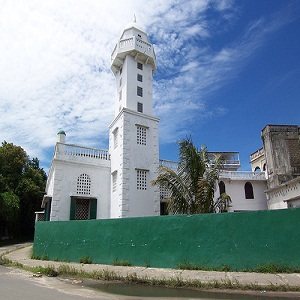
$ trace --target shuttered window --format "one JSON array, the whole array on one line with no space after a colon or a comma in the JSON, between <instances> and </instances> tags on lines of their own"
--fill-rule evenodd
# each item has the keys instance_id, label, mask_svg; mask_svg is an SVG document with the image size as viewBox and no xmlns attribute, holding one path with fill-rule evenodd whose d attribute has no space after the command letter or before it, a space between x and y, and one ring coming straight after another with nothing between
<instances>
[{"instance_id":1,"label":"shuttered window","mask_svg":"<svg viewBox=\"0 0 300 300\"><path fill-rule=\"evenodd\" d=\"M70 216L70 220L81 220L96 219L97 215L97 199L95 198L83 198L71 197Z\"/></svg>"}]
</instances>

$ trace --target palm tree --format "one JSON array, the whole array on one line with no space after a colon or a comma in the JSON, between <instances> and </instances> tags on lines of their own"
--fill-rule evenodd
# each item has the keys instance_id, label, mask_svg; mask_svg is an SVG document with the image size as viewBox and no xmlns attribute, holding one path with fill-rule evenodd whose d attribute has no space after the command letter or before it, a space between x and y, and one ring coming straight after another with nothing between
<instances>
[{"instance_id":1,"label":"palm tree","mask_svg":"<svg viewBox=\"0 0 300 300\"><path fill-rule=\"evenodd\" d=\"M222 193L215 203L214 206L215 213L216 212L222 213L224 212L228 212L228 208L231 207L231 203L232 203L231 197L227 194L226 193Z\"/></svg>"},{"instance_id":2,"label":"palm tree","mask_svg":"<svg viewBox=\"0 0 300 300\"><path fill-rule=\"evenodd\" d=\"M169 190L169 194L168 211L174 214L193 214L214 212L215 208L214 201L214 194L216 182L218 181L220 169L222 168L222 162L221 157L217 157L214 161L209 160L206 147L196 148L190 137L179 142L179 162L177 172L161 165L157 179L152 182L154 185L158 185L164 187Z\"/></svg>"}]
</instances>

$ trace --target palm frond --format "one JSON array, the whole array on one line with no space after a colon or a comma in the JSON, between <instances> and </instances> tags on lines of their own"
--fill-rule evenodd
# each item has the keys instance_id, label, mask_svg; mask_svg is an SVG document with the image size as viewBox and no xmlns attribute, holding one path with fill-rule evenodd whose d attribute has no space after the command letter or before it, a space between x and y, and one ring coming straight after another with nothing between
<instances>
[{"instance_id":1,"label":"palm frond","mask_svg":"<svg viewBox=\"0 0 300 300\"><path fill-rule=\"evenodd\" d=\"M214 212L214 193L219 176L220 169L222 168L222 161L219 157L212 163L209 161L207 149L204 145L199 149L196 148L193 143L190 137L179 142L179 150L180 154L178 168L177 172L174 171L166 167L160 167L158 177L152 183L168 189L170 192L169 196L168 209L173 214L185 213L186 214L205 213Z\"/></svg>"}]
</instances>

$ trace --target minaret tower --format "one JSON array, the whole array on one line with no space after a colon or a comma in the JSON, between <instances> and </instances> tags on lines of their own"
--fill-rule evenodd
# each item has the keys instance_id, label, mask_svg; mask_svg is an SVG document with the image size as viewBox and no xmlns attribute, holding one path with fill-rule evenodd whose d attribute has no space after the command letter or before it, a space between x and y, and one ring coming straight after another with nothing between
<instances>
[{"instance_id":1,"label":"minaret tower","mask_svg":"<svg viewBox=\"0 0 300 300\"><path fill-rule=\"evenodd\" d=\"M126 27L115 47L111 56L111 68L116 78L117 96L115 103L115 117L109 128L109 149L111 156L111 218L159 215L159 191L157 187L151 185L151 181L156 178L159 164L159 151L158 128L159 119L153 116L152 103L152 87L153 73L156 68L156 59L153 47L144 31L138 28L135 21Z\"/></svg>"}]
</instances>

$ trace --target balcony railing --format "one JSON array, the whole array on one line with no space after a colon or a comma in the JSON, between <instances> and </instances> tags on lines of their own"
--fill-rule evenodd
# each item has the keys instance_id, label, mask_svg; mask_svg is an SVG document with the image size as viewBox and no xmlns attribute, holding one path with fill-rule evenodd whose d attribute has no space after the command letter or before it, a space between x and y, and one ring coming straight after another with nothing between
<instances>
[{"instance_id":1,"label":"balcony railing","mask_svg":"<svg viewBox=\"0 0 300 300\"><path fill-rule=\"evenodd\" d=\"M61 158L61 159L74 157L79 158L83 160L87 158L89 159L102 160L110 160L110 156L107 150L92 148L85 147L69 144L56 143L55 154L55 158Z\"/></svg>"},{"instance_id":2,"label":"balcony railing","mask_svg":"<svg viewBox=\"0 0 300 300\"><path fill-rule=\"evenodd\" d=\"M264 155L264 150L265 149L261 148L259 149L250 155L250 160L252 161L257 158L263 155Z\"/></svg>"},{"instance_id":3,"label":"balcony railing","mask_svg":"<svg viewBox=\"0 0 300 300\"><path fill-rule=\"evenodd\" d=\"M163 166L173 170L174 171L176 171L178 166L178 163L174 161L166 160L160 160L160 166Z\"/></svg>"},{"instance_id":4,"label":"balcony railing","mask_svg":"<svg viewBox=\"0 0 300 300\"><path fill-rule=\"evenodd\" d=\"M260 172L242 171L222 171L220 174L220 178L241 179L239 180L264 180L266 179L266 175L265 172Z\"/></svg>"},{"instance_id":5,"label":"balcony railing","mask_svg":"<svg viewBox=\"0 0 300 300\"><path fill-rule=\"evenodd\" d=\"M134 37L130 37L130 38L123 39L118 42L115 47L112 53L111 58L111 62L115 59L119 49L121 52L124 52L132 50L133 48L149 56L154 58L154 61L156 58L155 53L153 50L153 46L149 43L138 38Z\"/></svg>"}]
</instances>

